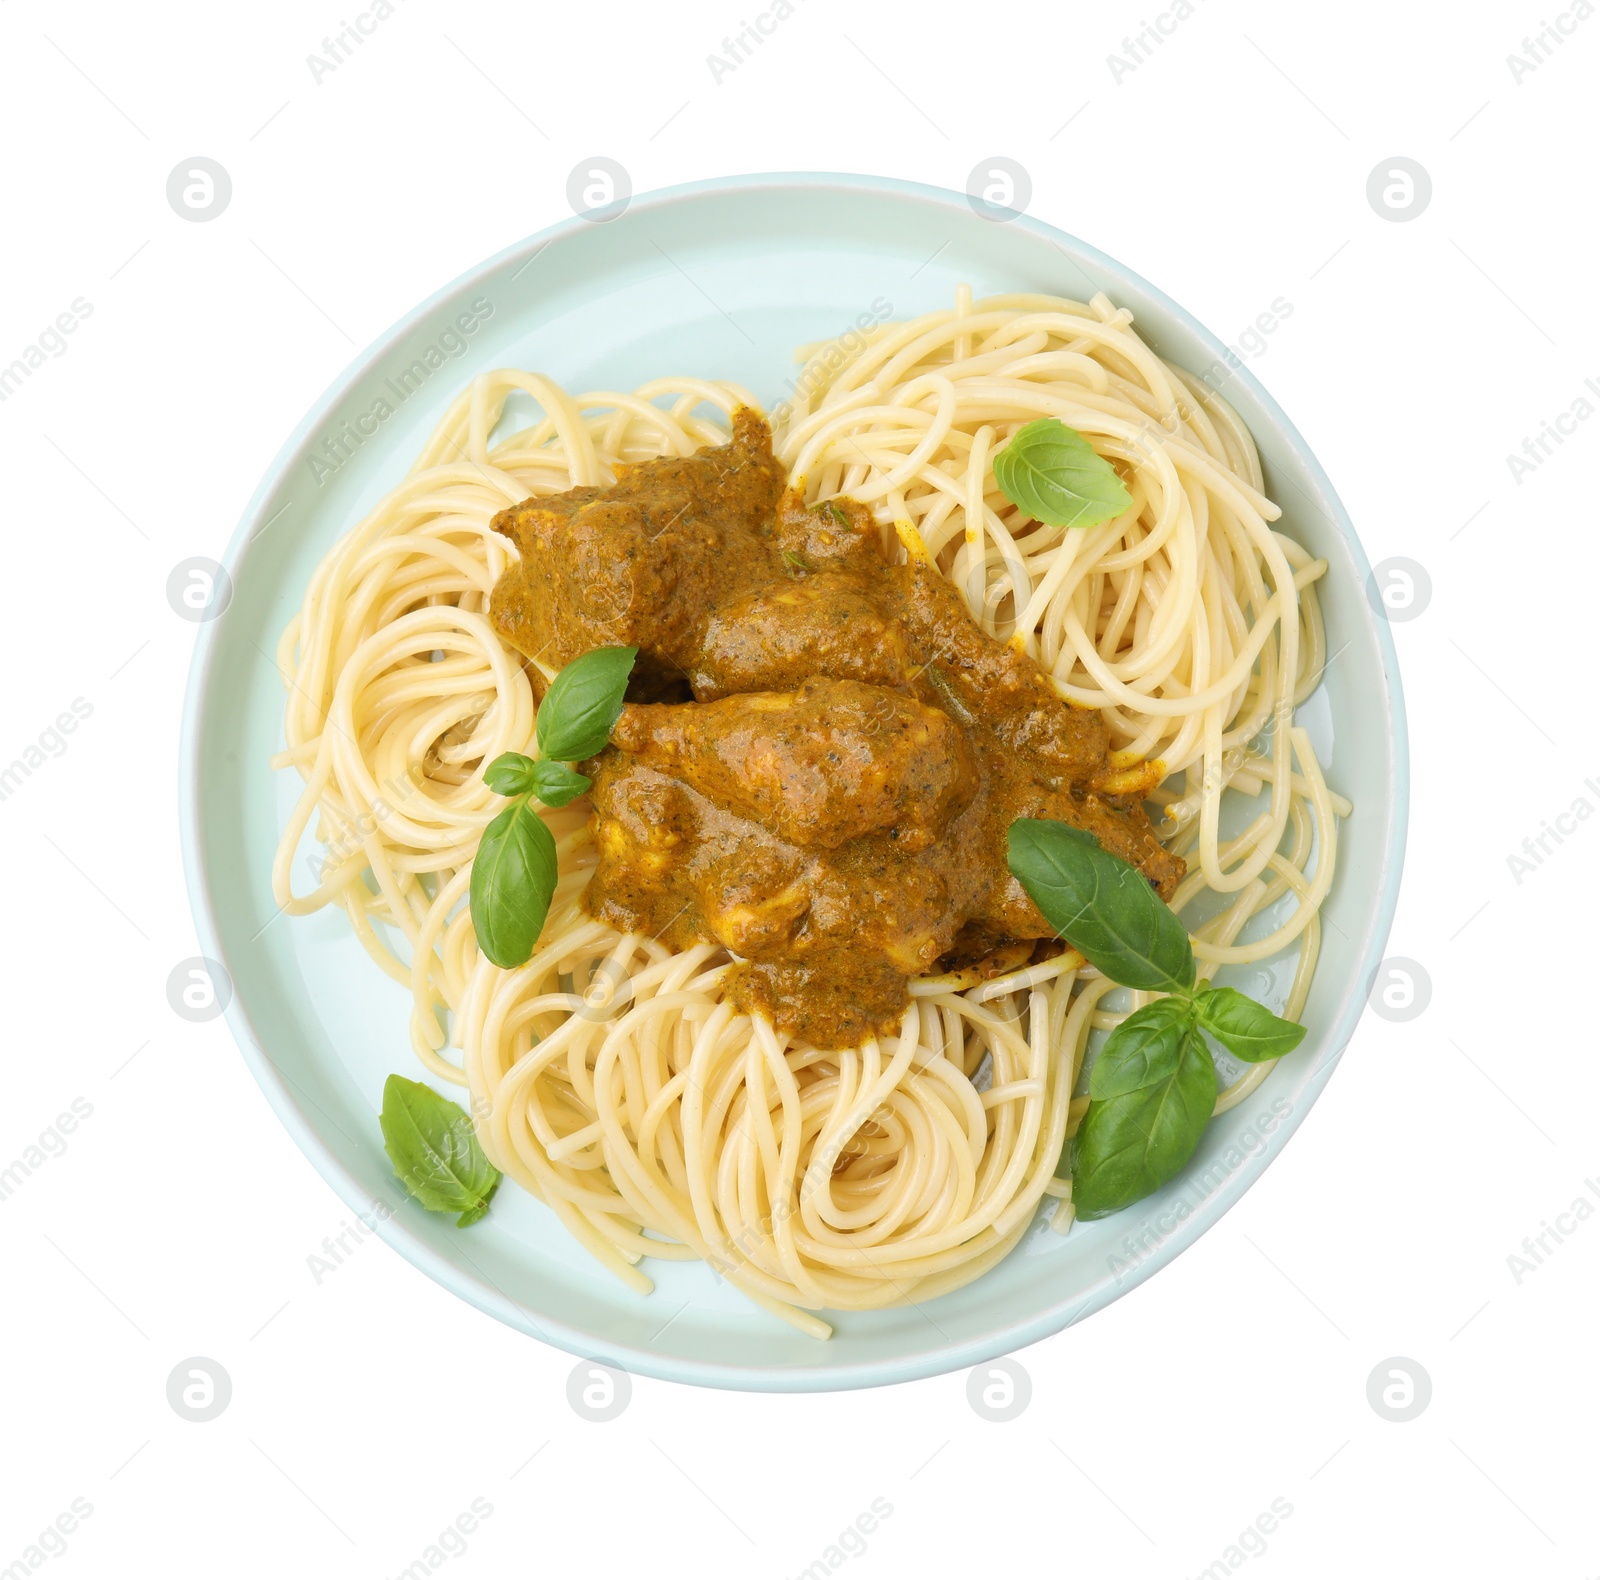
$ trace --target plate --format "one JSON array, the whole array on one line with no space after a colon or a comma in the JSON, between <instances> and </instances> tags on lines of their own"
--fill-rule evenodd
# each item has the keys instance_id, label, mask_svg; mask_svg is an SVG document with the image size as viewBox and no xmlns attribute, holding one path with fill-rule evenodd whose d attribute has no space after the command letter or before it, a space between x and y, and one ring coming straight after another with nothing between
<instances>
[{"instance_id":1,"label":"plate","mask_svg":"<svg viewBox=\"0 0 1600 1580\"><path fill-rule=\"evenodd\" d=\"M187 878L204 956L227 972L227 1018L256 1080L300 1147L347 1204L428 1276L503 1322L575 1354L674 1382L760 1390L821 1390L887 1384L977 1364L1055 1333L1113 1301L1196 1241L1260 1177L1322 1089L1353 1032L1382 953L1397 898L1406 822L1406 734L1397 664L1387 625L1367 600L1369 567L1350 521L1301 436L1244 367L1228 376L1224 392L1253 432L1286 529L1331 565L1321 591L1334 667L1300 714L1355 814L1341 827L1340 870L1326 902L1323 954L1305 1013L1309 1037L1250 1098L1211 1125L1184 1175L1130 1211L1058 1236L1040 1219L1010 1257L973 1284L918 1307L838 1316L834 1339L817 1343L756 1309L701 1263L655 1263L656 1293L636 1297L586 1256L543 1205L510 1186L470 1234L407 1200L387 1165L377 1122L383 1080L392 1070L417 1075L405 1030L410 997L370 963L339 911L297 919L274 915L270 861L299 777L266 768L281 739L283 687L270 656L319 559L400 477L449 402L476 371L507 364L541 370L571 389L626 388L669 372L740 381L770 406L786 396L794 346L840 335L862 315L908 317L948 304L963 280L980 296L1009 291L1111 295L1160 354L1196 371L1230 367L1224 345L1154 288L1103 254L1027 216L991 220L960 194L875 178L800 174L723 179L642 195L606 219L576 218L526 240L473 270L416 309L355 360L298 426L260 484L226 553L232 600L199 631L183 721L181 814Z\"/></svg>"}]
</instances>

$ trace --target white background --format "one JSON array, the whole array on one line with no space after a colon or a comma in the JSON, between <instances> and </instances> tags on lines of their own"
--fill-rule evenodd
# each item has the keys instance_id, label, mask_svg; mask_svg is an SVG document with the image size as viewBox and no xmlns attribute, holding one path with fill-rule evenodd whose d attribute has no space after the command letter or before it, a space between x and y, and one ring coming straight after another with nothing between
<instances>
[{"instance_id":1,"label":"white background","mask_svg":"<svg viewBox=\"0 0 1600 1580\"><path fill-rule=\"evenodd\" d=\"M759 5L558 7L401 0L354 57L315 82L306 57L362 2L73 8L10 0L0 10L4 241L0 257L0 366L82 296L93 312L0 409L10 659L0 697L0 762L22 753L78 697L93 713L0 808L12 900L0 1166L18 1158L76 1097L93 1112L1 1205L0 1572L78 1497L94 1511L42 1567L53 1574L395 1576L478 1497L493 1508L447 1574L797 1575L879 1497L894 1510L844 1571L885 1576L1006 1570L1184 1578L1204 1572L1276 1498L1292 1506L1246 1573L1588 1576L1600 1570L1593 1431L1600 1220L1585 1220L1520 1281L1507 1259L1600 1175L1591 997L1599 826L1586 821L1517 880L1507 858L1600 780L1594 729L1596 421L1518 481L1505 458L1598 379L1592 157L1600 19L1517 82L1506 59L1551 12L1523 4L1294 6L1206 0L1119 83L1106 60L1161 2L932 8L800 0L756 56L716 82L705 58ZM1009 1424L979 1419L960 1375L849 1396L771 1397L695 1391L636 1378L630 1408L608 1425L578 1419L565 1400L572 1359L497 1325L436 1287L374 1239L318 1285L306 1260L350 1216L278 1126L219 1021L189 1025L167 1007L167 973L196 949L178 858L174 779L180 704L194 630L167 607L166 576L185 557L220 554L259 475L307 406L359 348L448 278L567 212L568 172L597 153L622 161L638 190L722 173L809 168L885 173L960 189L980 159L1014 157L1032 174L1032 211L1130 264L1230 341L1280 295L1294 307L1252 366L1325 462L1375 561L1404 556L1427 569L1432 601L1396 630L1411 722L1413 802L1406 880L1390 951L1424 965L1433 999L1404 1024L1368 1014L1329 1088L1264 1182L1199 1246L1099 1316L1023 1354L1033 1401ZM228 169L234 198L213 223L185 223L166 202L168 172L198 154ZM196 1354L221 1363L234 1393L215 1421L182 1420L165 1398L172 1367ZM1426 212L1396 224L1368 205L1368 172L1396 155L1420 161L1434 187ZM1397 1355L1432 1378L1428 1409L1396 1424L1368 1405L1368 1374Z\"/></svg>"}]
</instances>

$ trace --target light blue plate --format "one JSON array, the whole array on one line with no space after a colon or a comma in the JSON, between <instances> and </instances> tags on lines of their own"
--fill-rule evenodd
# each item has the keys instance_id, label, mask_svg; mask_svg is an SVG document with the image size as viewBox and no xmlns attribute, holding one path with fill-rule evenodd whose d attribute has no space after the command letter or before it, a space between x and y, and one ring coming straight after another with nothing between
<instances>
[{"instance_id":1,"label":"light blue plate","mask_svg":"<svg viewBox=\"0 0 1600 1580\"><path fill-rule=\"evenodd\" d=\"M770 406L785 396L795 345L838 335L863 315L904 317L947 305L960 281L976 292L1108 293L1163 356L1202 371L1225 357L1222 344L1159 292L1106 256L1031 218L991 223L956 193L849 175L788 175L724 179L643 196L610 222L574 219L515 246L437 294L363 352L301 423L261 482L227 553L235 593L223 617L201 627L188 690L183 740L182 817L187 876L203 950L231 975L230 1023L256 1079L302 1149L353 1210L393 1205L378 1232L427 1275L503 1321L571 1352L677 1382L767 1390L820 1390L891 1383L976 1364L1054 1333L1115 1299L1195 1241L1262 1173L1317 1096L1354 1030L1396 906L1406 822L1406 737L1397 663L1387 627L1365 598L1368 564L1344 509L1296 430L1245 370L1224 390L1253 432L1288 531L1332 566L1321 590L1330 647L1340 658L1302 715L1355 814L1342 828L1339 873L1324 909L1323 955L1305 1015L1311 1035L1251 1098L1212 1125L1185 1176L1147 1204L1060 1237L1039 1221L1009 1259L974 1284L920 1307L839 1317L832 1342L811 1341L753 1308L702 1264L656 1263L654 1296L637 1298L588 1259L541 1204L507 1186L486 1221L466 1233L404 1200L382 1150L376 1113L387 1073L417 1074L407 1040L408 995L373 968L339 912L274 920L270 860L299 776L269 772L266 758L281 744L282 685L269 658L319 559L400 477L449 401L476 371L506 364L544 371L571 389L628 388L669 372L739 380ZM332 472L310 461L347 422L363 439ZM419 359L430 374L397 402L401 372ZM380 396L397 408L383 421L368 418ZM1269 993L1283 976L1269 971L1254 986Z\"/></svg>"}]
</instances>

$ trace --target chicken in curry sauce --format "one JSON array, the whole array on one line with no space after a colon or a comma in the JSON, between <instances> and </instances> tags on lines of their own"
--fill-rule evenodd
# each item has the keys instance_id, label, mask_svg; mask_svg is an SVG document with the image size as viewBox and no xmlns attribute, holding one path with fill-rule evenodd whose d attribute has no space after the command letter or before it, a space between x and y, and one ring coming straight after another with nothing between
<instances>
[{"instance_id":1,"label":"chicken in curry sauce","mask_svg":"<svg viewBox=\"0 0 1600 1580\"><path fill-rule=\"evenodd\" d=\"M1158 842L1141 802L1161 768L1114 761L1101 715L1065 702L1035 660L980 630L956 589L927 562L896 560L868 507L841 497L807 508L773 455L765 420L741 408L729 444L619 468L617 484L526 500L493 521L521 555L494 587L490 618L508 643L552 673L593 647L638 647L628 702L605 750L583 769L593 778L591 831L599 859L585 901L596 918L677 948L712 941L736 955L734 1000L817 1048L849 1047L898 1025L911 977L986 962L1018 963L1055 935L1006 866L1006 830L1016 818L1055 818L1089 831L1170 899L1185 866Z\"/></svg>"}]
</instances>

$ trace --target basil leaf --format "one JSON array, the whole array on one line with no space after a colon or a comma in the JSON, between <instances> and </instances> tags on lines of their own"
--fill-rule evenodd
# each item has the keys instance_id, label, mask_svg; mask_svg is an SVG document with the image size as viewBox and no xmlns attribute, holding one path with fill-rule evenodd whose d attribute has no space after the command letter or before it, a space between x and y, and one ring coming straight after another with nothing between
<instances>
[{"instance_id":1,"label":"basil leaf","mask_svg":"<svg viewBox=\"0 0 1600 1580\"><path fill-rule=\"evenodd\" d=\"M1236 1057L1247 1062L1260 1062L1280 1058L1298 1046L1306 1034L1305 1026L1276 1016L1262 1005L1231 987L1210 988L1197 995L1194 1001L1202 1026Z\"/></svg>"},{"instance_id":2,"label":"basil leaf","mask_svg":"<svg viewBox=\"0 0 1600 1580\"><path fill-rule=\"evenodd\" d=\"M504 796L523 795L533 788L535 764L532 759L521 753L507 752L494 759L484 770L484 783L491 791Z\"/></svg>"},{"instance_id":3,"label":"basil leaf","mask_svg":"<svg viewBox=\"0 0 1600 1580\"><path fill-rule=\"evenodd\" d=\"M1101 848L1081 830L1055 820L1018 819L1008 829L1008 863L1011 871L1055 931L1113 982L1134 988L1187 994L1195 982L1195 964L1186 928L1134 866Z\"/></svg>"},{"instance_id":4,"label":"basil leaf","mask_svg":"<svg viewBox=\"0 0 1600 1580\"><path fill-rule=\"evenodd\" d=\"M537 713L536 732L541 757L569 763L594 756L605 746L621 712L628 680L638 651L637 647L595 648L566 666L553 680Z\"/></svg>"},{"instance_id":5,"label":"basil leaf","mask_svg":"<svg viewBox=\"0 0 1600 1580\"><path fill-rule=\"evenodd\" d=\"M1105 1042L1090 1077L1090 1101L1073 1144L1072 1197L1076 1217L1085 1221L1107 1216L1153 1193L1178 1174L1191 1157L1212 1114L1216 1098L1216 1071L1188 1004L1165 999L1130 1017ZM1175 1002L1179 1008L1156 1015L1149 1014Z\"/></svg>"},{"instance_id":6,"label":"basil leaf","mask_svg":"<svg viewBox=\"0 0 1600 1580\"><path fill-rule=\"evenodd\" d=\"M510 969L528 961L544 923L557 880L557 861L554 838L526 796L502 811L486 828L474 858L470 882L470 910L478 947L495 965Z\"/></svg>"},{"instance_id":7,"label":"basil leaf","mask_svg":"<svg viewBox=\"0 0 1600 1580\"><path fill-rule=\"evenodd\" d=\"M1123 513L1131 504L1131 496L1112 465L1097 453L1080 433L1054 418L1042 418L1023 427L992 460L996 483L1006 498L1040 522L1061 527L1092 527Z\"/></svg>"},{"instance_id":8,"label":"basil leaf","mask_svg":"<svg viewBox=\"0 0 1600 1580\"><path fill-rule=\"evenodd\" d=\"M460 1106L444 1098L424 1084L391 1074L385 1083L380 1120L385 1149L399 1179L427 1210L459 1213L456 1226L467 1227L485 1215L502 1176L488 1160L477 1139L470 1119Z\"/></svg>"},{"instance_id":9,"label":"basil leaf","mask_svg":"<svg viewBox=\"0 0 1600 1580\"><path fill-rule=\"evenodd\" d=\"M572 770L563 763L552 758L544 758L534 765L531 787L534 795L551 807L562 807L591 787L591 779Z\"/></svg>"},{"instance_id":10,"label":"basil leaf","mask_svg":"<svg viewBox=\"0 0 1600 1580\"><path fill-rule=\"evenodd\" d=\"M1191 1001L1168 996L1126 1016L1102 1048L1091 1069L1089 1091L1092 1100L1119 1097L1138 1090L1160 1076L1171 1062L1178 1041L1195 1023L1195 1013Z\"/></svg>"}]
</instances>

